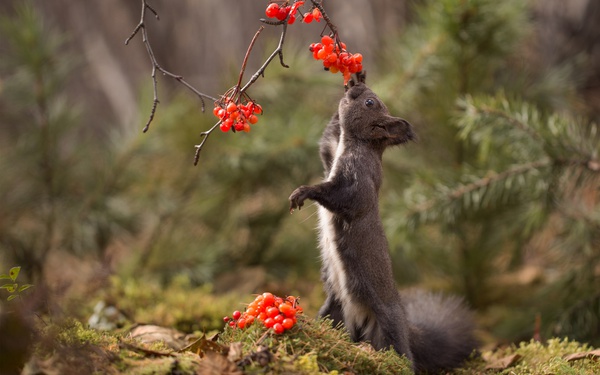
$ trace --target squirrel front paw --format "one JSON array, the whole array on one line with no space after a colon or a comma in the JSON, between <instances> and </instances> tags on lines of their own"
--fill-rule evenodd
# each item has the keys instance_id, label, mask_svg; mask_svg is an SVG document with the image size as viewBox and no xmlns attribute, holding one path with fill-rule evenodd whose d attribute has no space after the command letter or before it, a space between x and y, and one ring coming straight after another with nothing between
<instances>
[{"instance_id":1,"label":"squirrel front paw","mask_svg":"<svg viewBox=\"0 0 600 375\"><path fill-rule=\"evenodd\" d=\"M289 198L290 204L290 213L292 213L294 209L298 208L300 210L303 205L305 200L309 198L310 188L309 186L300 186L292 192Z\"/></svg>"}]
</instances>

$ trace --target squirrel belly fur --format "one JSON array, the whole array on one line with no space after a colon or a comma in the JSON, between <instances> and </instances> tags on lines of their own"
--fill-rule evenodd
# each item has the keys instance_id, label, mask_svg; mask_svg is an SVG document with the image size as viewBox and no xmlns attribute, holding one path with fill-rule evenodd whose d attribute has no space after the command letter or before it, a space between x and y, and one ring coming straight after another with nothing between
<instances>
[{"instance_id":1,"label":"squirrel belly fur","mask_svg":"<svg viewBox=\"0 0 600 375\"><path fill-rule=\"evenodd\" d=\"M349 82L345 95L340 101L337 113L331 118L320 141L320 154L325 173L323 182L312 186L300 186L290 196L290 210L302 207L306 198L319 203L319 237L322 266L322 278L327 296L318 316L331 318L335 326L342 323L354 341L367 341L376 349L392 349L411 360L415 371L430 373L459 366L477 347L472 313L464 306L461 299L423 292L401 293L396 288L387 241L379 214L379 191L382 181L382 154L387 147L407 143L415 138L412 127L406 120L391 116L386 106L364 83L365 75L361 74Z\"/></svg>"}]
</instances>

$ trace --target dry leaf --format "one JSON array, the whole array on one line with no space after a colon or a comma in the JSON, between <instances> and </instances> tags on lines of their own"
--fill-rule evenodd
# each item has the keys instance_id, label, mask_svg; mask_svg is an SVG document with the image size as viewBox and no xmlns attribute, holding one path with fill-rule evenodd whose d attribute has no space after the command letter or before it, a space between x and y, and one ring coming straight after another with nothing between
<instances>
[{"instance_id":1,"label":"dry leaf","mask_svg":"<svg viewBox=\"0 0 600 375\"><path fill-rule=\"evenodd\" d=\"M150 344L158 341L162 341L169 347L175 350L179 350L186 345L185 334L174 329L153 325L139 325L130 330L131 337L137 339L143 343Z\"/></svg>"},{"instance_id":2,"label":"dry leaf","mask_svg":"<svg viewBox=\"0 0 600 375\"><path fill-rule=\"evenodd\" d=\"M202 337L198 339L186 346L178 351L181 352L187 351L195 353L201 356L205 353L209 352L213 352L226 355L229 351L229 347L220 344L207 338L204 334Z\"/></svg>"},{"instance_id":3,"label":"dry leaf","mask_svg":"<svg viewBox=\"0 0 600 375\"><path fill-rule=\"evenodd\" d=\"M242 343L240 342L234 342L236 343L231 343L229 347L229 351L227 356L228 360L235 363L236 362L242 359L243 355L242 350Z\"/></svg>"},{"instance_id":4,"label":"dry leaf","mask_svg":"<svg viewBox=\"0 0 600 375\"><path fill-rule=\"evenodd\" d=\"M494 362L486 366L485 370L493 369L498 370L502 370L512 366L518 362L522 357L521 355L517 354L514 354L507 356L497 360Z\"/></svg>"},{"instance_id":5,"label":"dry leaf","mask_svg":"<svg viewBox=\"0 0 600 375\"><path fill-rule=\"evenodd\" d=\"M572 361L584 359L591 359L595 361L599 359L600 357L600 349L596 349L596 350L585 352L581 352L575 353L568 355L565 356L564 359L570 362Z\"/></svg>"},{"instance_id":6,"label":"dry leaf","mask_svg":"<svg viewBox=\"0 0 600 375\"><path fill-rule=\"evenodd\" d=\"M224 355L209 351L205 353L204 359L200 361L200 365L198 370L198 374L207 375L243 375L243 373L235 364L228 361Z\"/></svg>"}]
</instances>

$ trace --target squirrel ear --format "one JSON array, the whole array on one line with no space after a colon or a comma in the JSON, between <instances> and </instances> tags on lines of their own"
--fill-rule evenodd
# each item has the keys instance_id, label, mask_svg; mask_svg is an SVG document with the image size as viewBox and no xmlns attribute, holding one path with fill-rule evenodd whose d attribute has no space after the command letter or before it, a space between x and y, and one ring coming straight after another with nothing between
<instances>
[{"instance_id":1,"label":"squirrel ear","mask_svg":"<svg viewBox=\"0 0 600 375\"><path fill-rule=\"evenodd\" d=\"M359 83L361 83L365 84L366 78L366 71L363 70L355 74L356 78L351 78L348 83L345 87L345 91Z\"/></svg>"},{"instance_id":2,"label":"squirrel ear","mask_svg":"<svg viewBox=\"0 0 600 375\"><path fill-rule=\"evenodd\" d=\"M366 83L366 71L364 70L361 71L356 73L356 78L359 83Z\"/></svg>"}]
</instances>

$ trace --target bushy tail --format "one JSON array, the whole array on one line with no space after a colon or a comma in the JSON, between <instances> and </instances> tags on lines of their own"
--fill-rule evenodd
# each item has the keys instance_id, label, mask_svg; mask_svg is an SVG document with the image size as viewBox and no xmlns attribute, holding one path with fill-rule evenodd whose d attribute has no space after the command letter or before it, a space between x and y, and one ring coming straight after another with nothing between
<instances>
[{"instance_id":1,"label":"bushy tail","mask_svg":"<svg viewBox=\"0 0 600 375\"><path fill-rule=\"evenodd\" d=\"M464 305L461 298L425 292L410 292L402 295L410 327L410 345L414 361L414 367L417 372L436 373L443 369L450 369L460 366L473 352L477 347L478 343L474 335L475 326L472 312Z\"/></svg>"}]
</instances>

